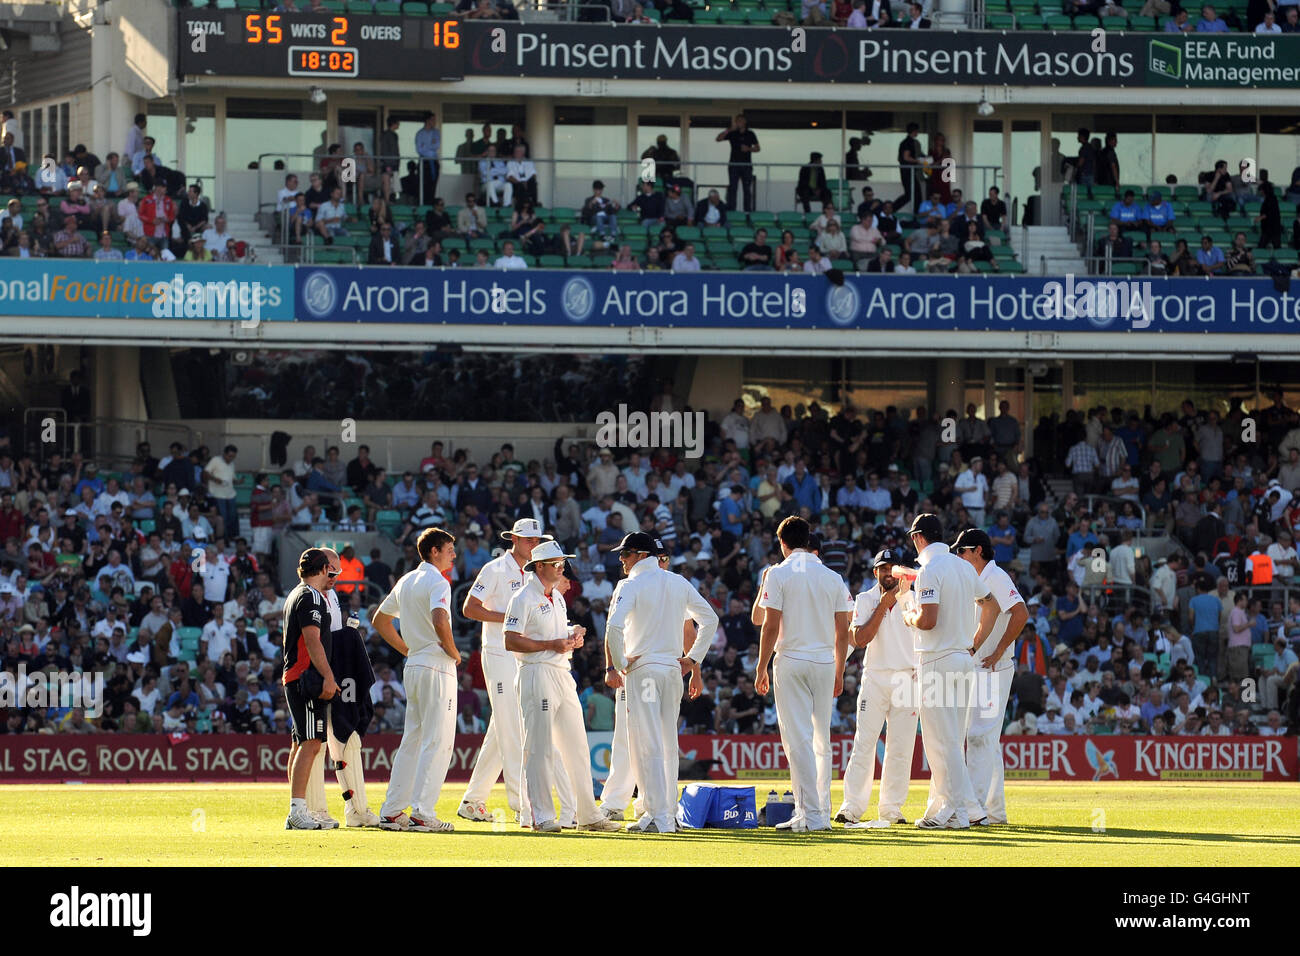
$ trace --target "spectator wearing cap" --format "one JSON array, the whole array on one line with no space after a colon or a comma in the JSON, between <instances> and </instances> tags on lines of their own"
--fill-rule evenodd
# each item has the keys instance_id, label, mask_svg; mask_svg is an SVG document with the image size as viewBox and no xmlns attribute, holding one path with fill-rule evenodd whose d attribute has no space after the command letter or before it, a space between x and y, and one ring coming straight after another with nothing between
<instances>
[{"instance_id":1,"label":"spectator wearing cap","mask_svg":"<svg viewBox=\"0 0 1300 956\"><path fill-rule=\"evenodd\" d=\"M666 198L664 202L662 217L664 224L672 226L680 226L690 223L692 210L688 200L682 197L682 186L678 183L674 182L668 185Z\"/></svg>"}]
</instances>

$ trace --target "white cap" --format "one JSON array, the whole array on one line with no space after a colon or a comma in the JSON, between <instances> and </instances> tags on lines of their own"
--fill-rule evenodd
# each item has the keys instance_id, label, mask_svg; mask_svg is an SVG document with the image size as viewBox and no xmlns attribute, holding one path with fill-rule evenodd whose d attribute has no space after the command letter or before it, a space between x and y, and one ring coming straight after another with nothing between
<instances>
[{"instance_id":1,"label":"white cap","mask_svg":"<svg viewBox=\"0 0 1300 956\"><path fill-rule=\"evenodd\" d=\"M500 536L505 539L517 537L540 539L544 541L552 541L552 536L543 533L540 522L534 518L523 518L517 520L510 531L503 531Z\"/></svg>"}]
</instances>

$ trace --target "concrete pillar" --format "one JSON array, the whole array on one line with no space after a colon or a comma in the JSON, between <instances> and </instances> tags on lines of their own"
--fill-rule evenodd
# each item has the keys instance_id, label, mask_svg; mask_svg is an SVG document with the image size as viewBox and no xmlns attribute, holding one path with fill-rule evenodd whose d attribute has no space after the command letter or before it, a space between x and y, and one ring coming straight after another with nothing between
<instances>
[{"instance_id":1,"label":"concrete pillar","mask_svg":"<svg viewBox=\"0 0 1300 956\"><path fill-rule=\"evenodd\" d=\"M93 400L91 415L95 418L119 419L143 421L149 417L140 382L140 347L100 346L91 351L92 363L90 372ZM95 455L114 455L128 457L134 453L135 436L132 429L108 428L99 431L94 444Z\"/></svg>"},{"instance_id":2,"label":"concrete pillar","mask_svg":"<svg viewBox=\"0 0 1300 956\"><path fill-rule=\"evenodd\" d=\"M554 131L555 120L554 101L553 97L531 97L526 101L525 132L530 144L531 154L535 161L540 157L547 162L536 162L538 181L538 194L543 205L554 205L556 170L553 160L555 153L554 146L555 142Z\"/></svg>"},{"instance_id":3,"label":"concrete pillar","mask_svg":"<svg viewBox=\"0 0 1300 956\"><path fill-rule=\"evenodd\" d=\"M959 420L964 414L964 375L963 358L938 358L936 362L935 408L940 418L944 417L948 409L954 409Z\"/></svg>"},{"instance_id":4,"label":"concrete pillar","mask_svg":"<svg viewBox=\"0 0 1300 956\"><path fill-rule=\"evenodd\" d=\"M973 110L969 105L944 103L938 106L936 131L944 134L957 168L973 163ZM951 186L961 189L966 199L974 198L977 203L981 201L980 186L981 178L972 170L958 168L953 170L954 178Z\"/></svg>"},{"instance_id":5,"label":"concrete pillar","mask_svg":"<svg viewBox=\"0 0 1300 956\"><path fill-rule=\"evenodd\" d=\"M136 113L144 111L143 101L110 80L93 83L91 90L92 133L87 141L94 145L94 151L103 158L110 151L122 152L126 135ZM122 42L118 31L105 25L98 25L91 32L91 76L98 78L114 76L120 68ZM129 156L123 164L130 168Z\"/></svg>"},{"instance_id":6,"label":"concrete pillar","mask_svg":"<svg viewBox=\"0 0 1300 956\"><path fill-rule=\"evenodd\" d=\"M701 356L697 363L686 401L695 410L707 411L713 420L719 420L729 412L735 399L740 396L743 382L743 357Z\"/></svg>"}]
</instances>

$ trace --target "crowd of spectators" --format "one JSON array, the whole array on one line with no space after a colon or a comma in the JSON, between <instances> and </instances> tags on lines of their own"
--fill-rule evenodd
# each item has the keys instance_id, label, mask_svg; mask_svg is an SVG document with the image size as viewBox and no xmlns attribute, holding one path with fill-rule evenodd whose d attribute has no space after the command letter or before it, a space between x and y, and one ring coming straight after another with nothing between
<instances>
[{"instance_id":1,"label":"crowd of spectators","mask_svg":"<svg viewBox=\"0 0 1300 956\"><path fill-rule=\"evenodd\" d=\"M105 674L107 709L93 719L75 708L11 710L4 723L9 731L276 731L284 728L277 668L285 581L276 574L277 532L287 528L391 534L399 560L344 551L340 592L368 634L369 608L416 560L412 541L426 526L445 526L459 537L453 584L465 585L500 548L499 533L521 517L535 518L573 554L568 597L573 619L599 637L618 574L616 545L629 530L652 531L672 550L672 569L689 577L723 620L704 667L706 694L683 705L682 727L694 732L764 732L775 727L774 703L751 685L758 635L748 616L762 569L780 560L772 532L783 516L801 513L819 529L821 558L857 591L870 584L869 557L883 546L908 550L905 528L920 510L940 514L950 535L969 525L988 529L998 561L1017 581L1032 614L1018 642L1008 730L1023 733L1273 734L1297 727L1300 617L1295 536L1300 530L1300 419L1279 394L1248 416L1239 405L1202 411L1189 402L1162 416L1098 407L1039 422L1028 457L1024 433L1005 402L987 421L976 410L840 410L739 399L723 419L708 422L704 457L690 460L670 449L621 449L557 441L549 458L521 461L508 443L487 457L433 442L428 455L390 476L360 447L307 448L277 475L249 474L247 506L236 508L239 450L172 447L161 461L143 444L128 472L104 476L91 460L0 456L0 635L5 669L97 670ZM599 639L574 653L574 673L593 729L606 729L611 708ZM467 653L459 705L462 729L479 729L488 715L474 624L457 618L458 637ZM375 729L401 729L401 664L377 638L369 642L380 678ZM834 719L836 732L852 732L861 655L854 655ZM681 410L665 382L651 407Z\"/></svg>"},{"instance_id":2,"label":"crowd of spectators","mask_svg":"<svg viewBox=\"0 0 1300 956\"><path fill-rule=\"evenodd\" d=\"M64 154L62 161L48 152L37 162L29 159L18 138L22 131L7 117L0 147L0 194L9 194L0 213L0 254L21 258L73 258L118 261L154 261L243 262L251 260L249 244L230 233L225 213L213 213L198 182L187 185L183 173L164 167L155 153L155 140L147 134L148 117L138 113L127 135L123 152L108 152L103 160L80 143Z\"/></svg>"}]
</instances>

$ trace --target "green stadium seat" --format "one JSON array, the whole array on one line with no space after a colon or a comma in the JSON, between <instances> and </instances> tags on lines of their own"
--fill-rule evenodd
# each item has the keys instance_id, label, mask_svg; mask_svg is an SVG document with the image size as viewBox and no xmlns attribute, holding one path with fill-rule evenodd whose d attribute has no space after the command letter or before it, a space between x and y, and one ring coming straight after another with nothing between
<instances>
[{"instance_id":1,"label":"green stadium seat","mask_svg":"<svg viewBox=\"0 0 1300 956\"><path fill-rule=\"evenodd\" d=\"M753 212L748 214L749 224L753 229L764 228L770 232L777 227L777 218L774 212Z\"/></svg>"},{"instance_id":2,"label":"green stadium seat","mask_svg":"<svg viewBox=\"0 0 1300 956\"><path fill-rule=\"evenodd\" d=\"M1114 262L1111 266L1111 274L1115 276L1131 276L1140 274L1142 272L1140 263L1130 262Z\"/></svg>"},{"instance_id":3,"label":"green stadium seat","mask_svg":"<svg viewBox=\"0 0 1300 956\"><path fill-rule=\"evenodd\" d=\"M783 228L789 228L795 226L805 226L809 216L801 210L785 210L777 213L777 219Z\"/></svg>"},{"instance_id":4,"label":"green stadium seat","mask_svg":"<svg viewBox=\"0 0 1300 956\"><path fill-rule=\"evenodd\" d=\"M1070 17L1063 14L1050 14L1044 17L1043 29L1050 31L1067 31L1073 29L1073 23Z\"/></svg>"},{"instance_id":5,"label":"green stadium seat","mask_svg":"<svg viewBox=\"0 0 1300 956\"><path fill-rule=\"evenodd\" d=\"M999 269L1004 274L1024 274L1026 271L1025 266L1020 262L1016 260L999 261Z\"/></svg>"},{"instance_id":6,"label":"green stadium seat","mask_svg":"<svg viewBox=\"0 0 1300 956\"><path fill-rule=\"evenodd\" d=\"M138 519L135 523L139 531L147 535L156 530L156 523L154 519Z\"/></svg>"},{"instance_id":7,"label":"green stadium seat","mask_svg":"<svg viewBox=\"0 0 1300 956\"><path fill-rule=\"evenodd\" d=\"M375 3L374 12L379 15L400 15L403 11L400 3L393 0L379 0Z\"/></svg>"},{"instance_id":8,"label":"green stadium seat","mask_svg":"<svg viewBox=\"0 0 1300 956\"><path fill-rule=\"evenodd\" d=\"M540 268L564 268L566 265L565 257L561 255L548 254L537 257L537 266Z\"/></svg>"},{"instance_id":9,"label":"green stadium seat","mask_svg":"<svg viewBox=\"0 0 1300 956\"><path fill-rule=\"evenodd\" d=\"M995 30L1012 30L1016 29L1016 17L1014 13L989 13L986 17L986 23L989 28Z\"/></svg>"},{"instance_id":10,"label":"green stadium seat","mask_svg":"<svg viewBox=\"0 0 1300 956\"><path fill-rule=\"evenodd\" d=\"M719 13L718 23L725 25L745 25L750 23L750 15L749 11L743 10L728 10L724 9ZM764 20L760 15L755 17L760 23Z\"/></svg>"},{"instance_id":11,"label":"green stadium seat","mask_svg":"<svg viewBox=\"0 0 1300 956\"><path fill-rule=\"evenodd\" d=\"M425 0L404 0L401 4L401 12L403 16L420 17L429 16L429 8Z\"/></svg>"},{"instance_id":12,"label":"green stadium seat","mask_svg":"<svg viewBox=\"0 0 1300 956\"><path fill-rule=\"evenodd\" d=\"M378 510L375 519L375 526L381 533L393 535L401 528L403 521L401 512L390 509Z\"/></svg>"},{"instance_id":13,"label":"green stadium seat","mask_svg":"<svg viewBox=\"0 0 1300 956\"><path fill-rule=\"evenodd\" d=\"M680 242L690 241L694 242L699 240L703 237L703 233L700 227L696 226L680 226L675 229L676 236Z\"/></svg>"}]
</instances>

